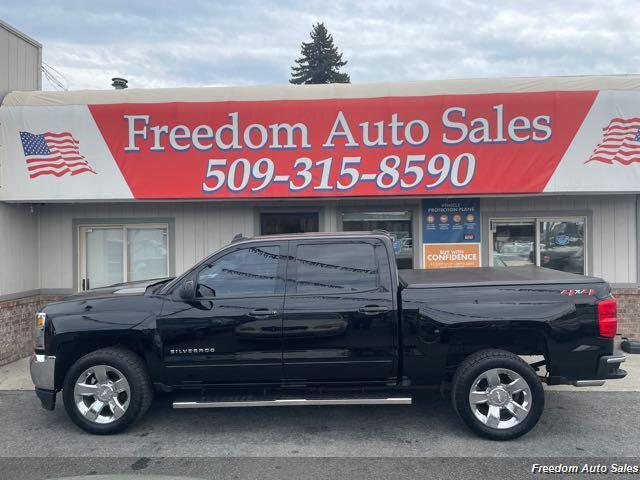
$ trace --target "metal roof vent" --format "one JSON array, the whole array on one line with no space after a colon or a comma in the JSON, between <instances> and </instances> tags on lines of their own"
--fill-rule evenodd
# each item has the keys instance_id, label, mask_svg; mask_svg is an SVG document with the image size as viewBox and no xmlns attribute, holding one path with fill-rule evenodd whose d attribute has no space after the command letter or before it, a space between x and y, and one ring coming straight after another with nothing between
<instances>
[{"instance_id":1,"label":"metal roof vent","mask_svg":"<svg viewBox=\"0 0 640 480\"><path fill-rule=\"evenodd\" d=\"M128 82L129 81L124 78L119 77L116 77L112 78L112 85L116 90L120 90L128 88Z\"/></svg>"}]
</instances>

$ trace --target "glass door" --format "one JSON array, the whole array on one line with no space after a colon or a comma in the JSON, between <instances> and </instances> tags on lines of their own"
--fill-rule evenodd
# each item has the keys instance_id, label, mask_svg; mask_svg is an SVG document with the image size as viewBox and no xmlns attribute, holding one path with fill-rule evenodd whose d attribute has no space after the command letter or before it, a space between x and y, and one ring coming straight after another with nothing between
<instances>
[{"instance_id":1,"label":"glass door","mask_svg":"<svg viewBox=\"0 0 640 480\"><path fill-rule=\"evenodd\" d=\"M532 265L536 265L536 225L535 220L491 220L490 237L491 235L491 245L490 266L503 267L511 266Z\"/></svg>"},{"instance_id":2,"label":"glass door","mask_svg":"<svg viewBox=\"0 0 640 480\"><path fill-rule=\"evenodd\" d=\"M585 255L584 251L585 241L585 218L575 219L543 219L539 221L540 249L540 266L577 274L585 274Z\"/></svg>"},{"instance_id":3,"label":"glass door","mask_svg":"<svg viewBox=\"0 0 640 480\"><path fill-rule=\"evenodd\" d=\"M84 265L80 289L85 290L92 288L98 288L122 282L124 281L123 229L119 227L115 228L97 228L85 227L81 229L84 247L83 261Z\"/></svg>"},{"instance_id":4,"label":"glass door","mask_svg":"<svg viewBox=\"0 0 640 480\"><path fill-rule=\"evenodd\" d=\"M167 225L123 225L83 226L79 228L79 290L85 290L103 287L119 283L167 277L169 272L169 265Z\"/></svg>"},{"instance_id":5,"label":"glass door","mask_svg":"<svg viewBox=\"0 0 640 480\"><path fill-rule=\"evenodd\" d=\"M160 278L168 276L168 269L167 230L163 227L126 227L126 233L127 281L133 281Z\"/></svg>"}]
</instances>

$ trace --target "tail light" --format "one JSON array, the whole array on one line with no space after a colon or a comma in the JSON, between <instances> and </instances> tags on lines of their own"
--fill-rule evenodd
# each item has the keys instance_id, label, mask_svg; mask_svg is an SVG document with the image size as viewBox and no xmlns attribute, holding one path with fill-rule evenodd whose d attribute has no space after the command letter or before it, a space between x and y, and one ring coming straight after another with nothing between
<instances>
[{"instance_id":1,"label":"tail light","mask_svg":"<svg viewBox=\"0 0 640 480\"><path fill-rule=\"evenodd\" d=\"M609 337L611 338L615 336L617 329L617 311L616 298L610 297L597 303L599 335L603 337Z\"/></svg>"}]
</instances>

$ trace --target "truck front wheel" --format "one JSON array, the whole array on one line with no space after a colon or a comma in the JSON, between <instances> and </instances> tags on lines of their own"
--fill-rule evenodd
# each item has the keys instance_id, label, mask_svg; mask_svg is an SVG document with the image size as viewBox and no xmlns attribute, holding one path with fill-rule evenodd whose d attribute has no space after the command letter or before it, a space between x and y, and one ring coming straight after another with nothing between
<instances>
[{"instance_id":1,"label":"truck front wheel","mask_svg":"<svg viewBox=\"0 0 640 480\"><path fill-rule=\"evenodd\" d=\"M124 348L113 347L94 351L82 357L73 364L66 376L63 388L63 400L68 416L79 426L92 434L112 434L123 430L143 416L149 407L153 397L153 391L146 367L142 359L134 353Z\"/></svg>"},{"instance_id":2,"label":"truck front wheel","mask_svg":"<svg viewBox=\"0 0 640 480\"><path fill-rule=\"evenodd\" d=\"M471 429L482 437L497 440L509 440L525 434L536 425L544 409L544 391L540 380L534 370L518 356L503 350L483 350L470 355L457 367L452 386L452 399L455 410L462 421Z\"/></svg>"}]
</instances>

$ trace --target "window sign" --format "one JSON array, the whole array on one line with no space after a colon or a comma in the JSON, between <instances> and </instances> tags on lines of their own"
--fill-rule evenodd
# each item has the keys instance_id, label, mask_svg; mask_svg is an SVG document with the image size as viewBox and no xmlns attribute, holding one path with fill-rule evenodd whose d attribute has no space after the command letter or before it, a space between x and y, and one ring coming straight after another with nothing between
<instances>
[{"instance_id":1,"label":"window sign","mask_svg":"<svg viewBox=\"0 0 640 480\"><path fill-rule=\"evenodd\" d=\"M480 243L481 239L480 208L479 199L435 199L423 201L423 267L428 269L478 267L480 266Z\"/></svg>"}]
</instances>

